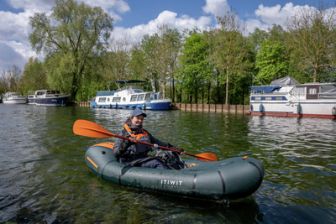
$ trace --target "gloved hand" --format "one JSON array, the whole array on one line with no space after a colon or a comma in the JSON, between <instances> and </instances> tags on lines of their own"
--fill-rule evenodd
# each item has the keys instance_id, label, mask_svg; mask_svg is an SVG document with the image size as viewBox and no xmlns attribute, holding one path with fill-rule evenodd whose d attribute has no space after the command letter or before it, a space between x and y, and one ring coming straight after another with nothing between
<instances>
[{"instance_id":1,"label":"gloved hand","mask_svg":"<svg viewBox=\"0 0 336 224\"><path fill-rule=\"evenodd\" d=\"M159 145L157 144L153 144L153 150L159 150Z\"/></svg>"}]
</instances>

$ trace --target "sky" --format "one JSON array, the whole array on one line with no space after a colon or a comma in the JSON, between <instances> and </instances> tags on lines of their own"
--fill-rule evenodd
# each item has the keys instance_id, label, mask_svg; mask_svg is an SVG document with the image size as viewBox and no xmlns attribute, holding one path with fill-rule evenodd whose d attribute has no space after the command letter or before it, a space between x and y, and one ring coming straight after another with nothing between
<instances>
[{"instance_id":1,"label":"sky","mask_svg":"<svg viewBox=\"0 0 336 224\"><path fill-rule=\"evenodd\" d=\"M197 28L201 31L217 27L216 16L223 16L225 12L230 11L234 12L244 26L243 32L245 36L252 32L257 28L267 30L274 24L285 26L289 18L304 8L319 8L322 2L318 0L293 0L289 1L277 0L75 0L78 2L83 2L91 6L98 6L103 8L113 19L113 29L110 42L121 42L125 44L130 45L138 43L144 35L156 33L160 26L165 25L176 28L181 31ZM55 3L55 0L0 0L0 75L14 65L23 70L25 64L30 57L35 57L42 58L42 54L37 54L31 47L29 40L29 36L31 29L28 19L36 13L50 13ZM329 9L334 9L336 1L330 0L323 0L323 7Z\"/></svg>"}]
</instances>

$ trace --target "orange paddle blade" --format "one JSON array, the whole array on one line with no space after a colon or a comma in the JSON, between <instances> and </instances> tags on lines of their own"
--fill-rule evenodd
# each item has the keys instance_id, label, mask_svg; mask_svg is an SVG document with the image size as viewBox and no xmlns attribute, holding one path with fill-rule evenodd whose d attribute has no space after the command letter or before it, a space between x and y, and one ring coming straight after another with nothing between
<instances>
[{"instance_id":1,"label":"orange paddle blade","mask_svg":"<svg viewBox=\"0 0 336 224\"><path fill-rule=\"evenodd\" d=\"M75 135L79 135L94 138L107 138L114 137L114 134L113 134L101 126L96 123L90 121L84 120L76 120L73 126L73 132Z\"/></svg>"},{"instance_id":2,"label":"orange paddle blade","mask_svg":"<svg viewBox=\"0 0 336 224\"><path fill-rule=\"evenodd\" d=\"M216 154L214 153L208 152L204 152L206 153L201 153L194 155L201 160L210 161L218 161L218 158Z\"/></svg>"}]
</instances>

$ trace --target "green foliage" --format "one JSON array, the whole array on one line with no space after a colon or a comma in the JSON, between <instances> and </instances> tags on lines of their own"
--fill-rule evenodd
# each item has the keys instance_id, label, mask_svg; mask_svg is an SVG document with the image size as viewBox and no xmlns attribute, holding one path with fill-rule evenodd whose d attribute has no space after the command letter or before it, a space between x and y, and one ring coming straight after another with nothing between
<instances>
[{"instance_id":1,"label":"green foliage","mask_svg":"<svg viewBox=\"0 0 336 224\"><path fill-rule=\"evenodd\" d=\"M186 40L180 59L180 69L177 77L179 81L179 88L189 95L197 103L199 93L206 84L210 81L212 70L208 60L208 54L209 46L205 38L205 34L192 33Z\"/></svg>"},{"instance_id":2,"label":"green foliage","mask_svg":"<svg viewBox=\"0 0 336 224\"><path fill-rule=\"evenodd\" d=\"M328 10L319 9L314 11L310 10L305 11L295 16L292 20L289 27L288 44L291 51L291 66L300 73L309 78L309 81L313 81L313 82L326 80L325 74L333 70L336 64L336 48L335 44L336 40L335 24L336 14L335 10L326 11Z\"/></svg>"},{"instance_id":3,"label":"green foliage","mask_svg":"<svg viewBox=\"0 0 336 224\"><path fill-rule=\"evenodd\" d=\"M23 75L21 79L21 84L20 86L23 93L26 94L34 92L35 90L42 89L48 89L49 87L47 83L47 77L45 68L44 63L39 61L38 59L30 58L24 68Z\"/></svg>"},{"instance_id":4,"label":"green foliage","mask_svg":"<svg viewBox=\"0 0 336 224\"><path fill-rule=\"evenodd\" d=\"M129 68L130 74L132 79L138 79L140 80L144 78L142 77L145 77L146 72L145 53L138 47L134 47L131 51L131 56L128 68Z\"/></svg>"},{"instance_id":5,"label":"green foliage","mask_svg":"<svg viewBox=\"0 0 336 224\"><path fill-rule=\"evenodd\" d=\"M181 43L181 38L179 32L175 29L171 29L167 27L161 27L160 29L161 33L150 36L145 36L142 41L140 47L142 54L133 55L140 57L134 62L133 66L137 65L137 68L142 65L142 63L139 63L139 59L143 59L143 65L145 69L144 73L144 79L150 80L154 92L159 90L163 92L163 95L165 95L165 87L168 79L173 77L177 66L177 56L180 49Z\"/></svg>"},{"instance_id":6,"label":"green foliage","mask_svg":"<svg viewBox=\"0 0 336 224\"><path fill-rule=\"evenodd\" d=\"M77 68L75 68L73 55L69 53L65 54L66 53L55 53L53 54L47 58L45 64L48 69L47 76L47 80L48 86L52 89L56 89L62 92L68 93L71 92L72 84L73 80L72 72Z\"/></svg>"},{"instance_id":7,"label":"green foliage","mask_svg":"<svg viewBox=\"0 0 336 224\"><path fill-rule=\"evenodd\" d=\"M256 56L256 68L258 69L258 73L255 79L255 84L269 84L273 80L288 75L289 64L287 55L286 54L286 50L284 46L280 42L268 40L262 43L261 47Z\"/></svg>"},{"instance_id":8,"label":"green foliage","mask_svg":"<svg viewBox=\"0 0 336 224\"><path fill-rule=\"evenodd\" d=\"M249 71L253 70L253 63L252 59L251 54L253 54L250 46L247 41L240 32L236 31L217 30L212 32L209 35L212 47L211 52L211 59L213 63L218 70L219 71L218 82L221 86L225 84L225 103L229 105L229 97L231 89L229 86L232 85L234 89L241 85L235 80L250 80L249 75L252 73Z\"/></svg>"}]
</instances>

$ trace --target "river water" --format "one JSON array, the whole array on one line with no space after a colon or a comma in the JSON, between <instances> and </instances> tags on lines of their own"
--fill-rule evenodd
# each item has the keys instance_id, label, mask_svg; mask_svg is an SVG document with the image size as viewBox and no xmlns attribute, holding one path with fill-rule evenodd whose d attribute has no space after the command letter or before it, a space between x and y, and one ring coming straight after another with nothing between
<instances>
[{"instance_id":1,"label":"river water","mask_svg":"<svg viewBox=\"0 0 336 224\"><path fill-rule=\"evenodd\" d=\"M147 111L145 128L158 138L185 149L191 153L199 153L210 149L222 159L234 156L247 154L263 161L265 168L265 178L260 188L253 196L241 201L222 204L171 197L141 191L112 184L98 178L89 171L84 162L85 147L101 141L72 135L72 124L77 119L86 119L99 123L113 132L118 132L130 111L124 110L94 110L87 108L71 107L59 108L24 105L0 105L0 222L29 223L336 223L336 121L330 120L259 117L174 111L164 112Z\"/></svg>"}]
</instances>

